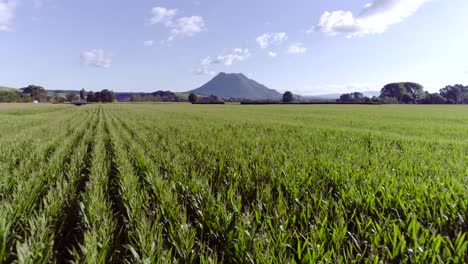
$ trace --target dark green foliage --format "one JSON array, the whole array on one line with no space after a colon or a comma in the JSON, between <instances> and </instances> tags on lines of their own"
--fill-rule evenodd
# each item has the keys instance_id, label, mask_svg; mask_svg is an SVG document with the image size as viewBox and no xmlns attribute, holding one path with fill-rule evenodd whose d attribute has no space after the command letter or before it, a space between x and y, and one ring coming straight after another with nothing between
<instances>
[{"instance_id":1,"label":"dark green foliage","mask_svg":"<svg viewBox=\"0 0 468 264\"><path fill-rule=\"evenodd\" d=\"M157 95L156 96L152 95L141 95L135 94L137 95L132 95L130 99L131 102L161 102L161 97Z\"/></svg>"},{"instance_id":2,"label":"dark green foliage","mask_svg":"<svg viewBox=\"0 0 468 264\"><path fill-rule=\"evenodd\" d=\"M14 102L19 102L21 99L15 91L4 91L0 90L0 103L5 103L5 102L9 103Z\"/></svg>"},{"instance_id":3,"label":"dark green foliage","mask_svg":"<svg viewBox=\"0 0 468 264\"><path fill-rule=\"evenodd\" d=\"M293 101L293 95L290 91L286 91L283 95L283 97L282 102L287 103L289 103Z\"/></svg>"},{"instance_id":4,"label":"dark green foliage","mask_svg":"<svg viewBox=\"0 0 468 264\"><path fill-rule=\"evenodd\" d=\"M188 98L189 102L193 104L193 103L197 102L198 98L196 94L192 93L191 92Z\"/></svg>"},{"instance_id":5,"label":"dark green foliage","mask_svg":"<svg viewBox=\"0 0 468 264\"><path fill-rule=\"evenodd\" d=\"M90 102L97 102L110 103L114 101L115 101L115 96L114 92L106 89L103 90L95 93L91 91L88 93L87 97L87 101Z\"/></svg>"},{"instance_id":6,"label":"dark green foliage","mask_svg":"<svg viewBox=\"0 0 468 264\"><path fill-rule=\"evenodd\" d=\"M339 100L337 101L341 102L345 102L348 103L353 102L357 103L370 102L370 99L366 97L361 93L359 92L352 92L354 93L349 93L341 95Z\"/></svg>"},{"instance_id":7,"label":"dark green foliage","mask_svg":"<svg viewBox=\"0 0 468 264\"><path fill-rule=\"evenodd\" d=\"M380 97L391 97L396 99L400 103L416 103L424 97L424 91L423 86L417 83L407 82L403 82L399 83L391 83L386 85L382 88Z\"/></svg>"},{"instance_id":8,"label":"dark green foliage","mask_svg":"<svg viewBox=\"0 0 468 264\"><path fill-rule=\"evenodd\" d=\"M174 93L170 91L157 91L150 94L156 98L160 98L160 101L165 102L179 102L180 100L178 96Z\"/></svg>"},{"instance_id":9,"label":"dark green foliage","mask_svg":"<svg viewBox=\"0 0 468 264\"><path fill-rule=\"evenodd\" d=\"M114 101L115 99L115 97L114 92L106 89L105 89L101 91L101 102L109 103Z\"/></svg>"},{"instance_id":10,"label":"dark green foliage","mask_svg":"<svg viewBox=\"0 0 468 264\"><path fill-rule=\"evenodd\" d=\"M457 85L450 85L440 90L441 97L442 96L446 98L448 103L457 104L459 104L468 103L468 86L464 86L460 84L455 84Z\"/></svg>"},{"instance_id":11,"label":"dark green foliage","mask_svg":"<svg viewBox=\"0 0 468 264\"><path fill-rule=\"evenodd\" d=\"M23 96L25 94L29 94L33 100L36 100L40 102L46 102L47 100L47 93L45 89L43 87L35 85L30 85L27 87L22 89Z\"/></svg>"},{"instance_id":12,"label":"dark green foliage","mask_svg":"<svg viewBox=\"0 0 468 264\"><path fill-rule=\"evenodd\" d=\"M86 98L86 93L85 89L82 89L80 92L80 100L85 100Z\"/></svg>"},{"instance_id":13,"label":"dark green foliage","mask_svg":"<svg viewBox=\"0 0 468 264\"><path fill-rule=\"evenodd\" d=\"M91 92L88 92L87 97L87 101L90 102L96 102L95 99L95 93L93 91L89 91Z\"/></svg>"},{"instance_id":14,"label":"dark green foliage","mask_svg":"<svg viewBox=\"0 0 468 264\"><path fill-rule=\"evenodd\" d=\"M21 98L21 102L29 103L34 101L33 100L33 99L30 94L23 94Z\"/></svg>"},{"instance_id":15,"label":"dark green foliage","mask_svg":"<svg viewBox=\"0 0 468 264\"><path fill-rule=\"evenodd\" d=\"M192 103L194 104L224 104L225 102L221 99L218 97L214 95L210 95L212 96L206 97L197 98L197 101L195 102Z\"/></svg>"},{"instance_id":16,"label":"dark green foliage","mask_svg":"<svg viewBox=\"0 0 468 264\"><path fill-rule=\"evenodd\" d=\"M440 94L438 93L427 93L424 98L422 102L424 104L445 104L447 103L447 99Z\"/></svg>"},{"instance_id":17,"label":"dark green foliage","mask_svg":"<svg viewBox=\"0 0 468 264\"><path fill-rule=\"evenodd\" d=\"M71 102L75 100L77 100L81 97L79 95L71 93L70 93L66 95L66 100L69 102Z\"/></svg>"}]
</instances>

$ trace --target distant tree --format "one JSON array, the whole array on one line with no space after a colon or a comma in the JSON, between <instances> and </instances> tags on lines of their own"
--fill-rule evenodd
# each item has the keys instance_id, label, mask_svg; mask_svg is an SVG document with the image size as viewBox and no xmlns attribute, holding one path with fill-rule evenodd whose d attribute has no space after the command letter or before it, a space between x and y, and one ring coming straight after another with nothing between
<instances>
[{"instance_id":1,"label":"distant tree","mask_svg":"<svg viewBox=\"0 0 468 264\"><path fill-rule=\"evenodd\" d=\"M410 94L406 93L401 96L400 102L406 104L412 104L416 103L416 102Z\"/></svg>"},{"instance_id":2,"label":"distant tree","mask_svg":"<svg viewBox=\"0 0 468 264\"><path fill-rule=\"evenodd\" d=\"M34 85L29 85L29 86L23 89L22 93L25 94L29 94L33 100L41 101L41 99L44 100L44 99L43 95L48 93L47 92L43 87Z\"/></svg>"},{"instance_id":3,"label":"distant tree","mask_svg":"<svg viewBox=\"0 0 468 264\"><path fill-rule=\"evenodd\" d=\"M198 98L197 95L193 94L195 93L190 93L189 97L188 98L190 103L192 103L192 104L197 102Z\"/></svg>"},{"instance_id":4,"label":"distant tree","mask_svg":"<svg viewBox=\"0 0 468 264\"><path fill-rule=\"evenodd\" d=\"M386 85L381 89L381 93L380 97L390 97L395 98L400 103L416 103L424 97L424 90L422 85L416 83L408 82L402 82L400 83L391 83Z\"/></svg>"},{"instance_id":5,"label":"distant tree","mask_svg":"<svg viewBox=\"0 0 468 264\"><path fill-rule=\"evenodd\" d=\"M57 104L58 103L64 103L65 102L65 98L64 98L60 96L56 96L55 100Z\"/></svg>"},{"instance_id":6,"label":"distant tree","mask_svg":"<svg viewBox=\"0 0 468 264\"><path fill-rule=\"evenodd\" d=\"M94 96L94 102L102 102L102 99L101 92L96 92Z\"/></svg>"},{"instance_id":7,"label":"distant tree","mask_svg":"<svg viewBox=\"0 0 468 264\"><path fill-rule=\"evenodd\" d=\"M395 83L391 83L384 86L381 90L380 98L381 97L387 97L394 98L398 101L401 99L402 95L406 92L400 85Z\"/></svg>"},{"instance_id":8,"label":"distant tree","mask_svg":"<svg viewBox=\"0 0 468 264\"><path fill-rule=\"evenodd\" d=\"M56 103L54 104L61 103L65 103L66 100L67 99L61 96L55 95L51 97L49 101L51 103Z\"/></svg>"},{"instance_id":9,"label":"distant tree","mask_svg":"<svg viewBox=\"0 0 468 264\"><path fill-rule=\"evenodd\" d=\"M347 94L342 94L339 99L340 102L351 102L353 100L353 96L349 93L345 93Z\"/></svg>"},{"instance_id":10,"label":"distant tree","mask_svg":"<svg viewBox=\"0 0 468 264\"><path fill-rule=\"evenodd\" d=\"M380 102L384 104L397 104L399 103L397 98L396 97L392 97L384 96L383 97L379 97Z\"/></svg>"},{"instance_id":11,"label":"distant tree","mask_svg":"<svg viewBox=\"0 0 468 264\"><path fill-rule=\"evenodd\" d=\"M358 92L354 92L353 94L352 92L353 99L356 101L361 101L365 99L364 95L362 93Z\"/></svg>"},{"instance_id":12,"label":"distant tree","mask_svg":"<svg viewBox=\"0 0 468 264\"><path fill-rule=\"evenodd\" d=\"M23 94L21 98L21 101L27 103L33 102L33 97L32 99L31 94L27 93L28 94Z\"/></svg>"},{"instance_id":13,"label":"distant tree","mask_svg":"<svg viewBox=\"0 0 468 264\"><path fill-rule=\"evenodd\" d=\"M66 95L66 98L68 102L72 102L72 101L80 99L78 98L80 97L76 94L70 93Z\"/></svg>"},{"instance_id":14,"label":"distant tree","mask_svg":"<svg viewBox=\"0 0 468 264\"><path fill-rule=\"evenodd\" d=\"M352 92L354 93L349 93L343 94L341 95L338 101L341 102L345 102L352 103L350 102L357 103L364 103L362 102L370 101L370 99L364 96L362 93L358 92Z\"/></svg>"},{"instance_id":15,"label":"distant tree","mask_svg":"<svg viewBox=\"0 0 468 264\"><path fill-rule=\"evenodd\" d=\"M20 98L16 92L14 91L0 91L0 103L5 103L20 102Z\"/></svg>"},{"instance_id":16,"label":"distant tree","mask_svg":"<svg viewBox=\"0 0 468 264\"><path fill-rule=\"evenodd\" d=\"M82 89L80 92L80 100L85 100L86 98L86 93L85 89Z\"/></svg>"},{"instance_id":17,"label":"distant tree","mask_svg":"<svg viewBox=\"0 0 468 264\"><path fill-rule=\"evenodd\" d=\"M198 98L198 100L194 103L201 104L224 104L224 100L214 95L212 95L208 97L204 97Z\"/></svg>"},{"instance_id":18,"label":"distant tree","mask_svg":"<svg viewBox=\"0 0 468 264\"><path fill-rule=\"evenodd\" d=\"M178 96L174 93L170 91L157 91L151 94L152 96L158 97L159 95L160 101L165 102L179 102L180 100Z\"/></svg>"},{"instance_id":19,"label":"distant tree","mask_svg":"<svg viewBox=\"0 0 468 264\"><path fill-rule=\"evenodd\" d=\"M379 97L374 96L369 100L373 103L381 103L381 101Z\"/></svg>"},{"instance_id":20,"label":"distant tree","mask_svg":"<svg viewBox=\"0 0 468 264\"><path fill-rule=\"evenodd\" d=\"M140 95L131 95L130 101L133 102L142 102L142 99Z\"/></svg>"},{"instance_id":21,"label":"distant tree","mask_svg":"<svg viewBox=\"0 0 468 264\"><path fill-rule=\"evenodd\" d=\"M95 93L93 91L89 91L91 92L88 92L87 97L87 102L96 102L95 99Z\"/></svg>"},{"instance_id":22,"label":"distant tree","mask_svg":"<svg viewBox=\"0 0 468 264\"><path fill-rule=\"evenodd\" d=\"M447 99L440 94L438 93L427 93L422 101L423 104L445 104L447 103Z\"/></svg>"},{"instance_id":23,"label":"distant tree","mask_svg":"<svg viewBox=\"0 0 468 264\"><path fill-rule=\"evenodd\" d=\"M286 91L283 95L283 97L282 101L285 103L289 103L293 101L293 95L290 91Z\"/></svg>"},{"instance_id":24,"label":"distant tree","mask_svg":"<svg viewBox=\"0 0 468 264\"><path fill-rule=\"evenodd\" d=\"M450 103L456 104L460 104L464 103L466 97L467 100L468 98L468 87L463 86L463 85L458 84L456 85L450 85L440 90L440 95L447 99L447 102Z\"/></svg>"},{"instance_id":25,"label":"distant tree","mask_svg":"<svg viewBox=\"0 0 468 264\"><path fill-rule=\"evenodd\" d=\"M407 94L410 95L414 103L416 103L420 100L423 99L425 94L423 86L417 83L409 82L402 83L406 89Z\"/></svg>"},{"instance_id":26,"label":"distant tree","mask_svg":"<svg viewBox=\"0 0 468 264\"><path fill-rule=\"evenodd\" d=\"M105 89L103 90L102 90L100 95L101 99L101 102L110 103L114 101L115 100L115 96L114 92L106 89Z\"/></svg>"}]
</instances>

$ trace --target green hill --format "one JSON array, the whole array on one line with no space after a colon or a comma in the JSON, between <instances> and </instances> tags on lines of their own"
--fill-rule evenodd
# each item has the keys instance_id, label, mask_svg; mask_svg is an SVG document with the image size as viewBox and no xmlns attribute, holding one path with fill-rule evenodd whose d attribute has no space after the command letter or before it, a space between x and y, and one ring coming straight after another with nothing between
<instances>
[{"instance_id":1,"label":"green hill","mask_svg":"<svg viewBox=\"0 0 468 264\"><path fill-rule=\"evenodd\" d=\"M0 86L0 91L16 91L19 89L8 87Z\"/></svg>"}]
</instances>

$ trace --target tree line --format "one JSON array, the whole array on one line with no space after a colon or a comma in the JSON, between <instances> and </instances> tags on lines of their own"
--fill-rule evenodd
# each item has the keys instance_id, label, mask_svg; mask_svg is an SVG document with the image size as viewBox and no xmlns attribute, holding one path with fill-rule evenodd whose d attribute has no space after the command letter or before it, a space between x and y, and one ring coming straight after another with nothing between
<instances>
[{"instance_id":1,"label":"tree line","mask_svg":"<svg viewBox=\"0 0 468 264\"><path fill-rule=\"evenodd\" d=\"M180 98L174 93L170 91L155 91L157 92L149 93L139 93L131 94L130 98L130 102L177 102L184 101Z\"/></svg>"},{"instance_id":2,"label":"tree line","mask_svg":"<svg viewBox=\"0 0 468 264\"><path fill-rule=\"evenodd\" d=\"M418 83L408 82L401 82L399 83L391 83L386 85L382 88L378 97L375 96L370 98L365 96L361 92L348 93L342 94L338 100L338 102L355 103L372 103L395 104L468 104L468 86L464 86L459 84L455 85L449 85L439 90L439 92L433 93L429 93L428 91L424 91L424 87Z\"/></svg>"},{"instance_id":3,"label":"tree line","mask_svg":"<svg viewBox=\"0 0 468 264\"><path fill-rule=\"evenodd\" d=\"M65 102L65 98L61 97L57 95L48 94L44 87L34 85L30 85L17 91L15 90L4 90L0 91L0 103L30 103L34 101L40 102L53 103L61 103Z\"/></svg>"},{"instance_id":4,"label":"tree line","mask_svg":"<svg viewBox=\"0 0 468 264\"><path fill-rule=\"evenodd\" d=\"M94 92L92 91L88 92L86 98L81 98L81 100L85 100L88 102L95 102L110 103L115 101L116 97L114 92L110 90L105 89L99 92Z\"/></svg>"},{"instance_id":5,"label":"tree line","mask_svg":"<svg viewBox=\"0 0 468 264\"><path fill-rule=\"evenodd\" d=\"M80 100L80 101L84 101L90 103L94 102L96 103L101 102L106 103L110 103L116 100L116 97L114 92L110 90L105 89L98 92L95 92L91 91L87 92L83 89L78 93L80 94L74 93L70 93L66 94L66 99L68 102L72 102Z\"/></svg>"},{"instance_id":6,"label":"tree line","mask_svg":"<svg viewBox=\"0 0 468 264\"><path fill-rule=\"evenodd\" d=\"M115 96L114 92L106 89L96 92L91 91L87 92L83 89L78 93L68 93L64 95L49 93L44 87L35 85L30 85L26 87L18 90L0 90L0 103L30 103L35 101L43 103L60 103L71 102L77 100L81 100L89 102L102 102L107 103L115 101L116 96Z\"/></svg>"}]
</instances>

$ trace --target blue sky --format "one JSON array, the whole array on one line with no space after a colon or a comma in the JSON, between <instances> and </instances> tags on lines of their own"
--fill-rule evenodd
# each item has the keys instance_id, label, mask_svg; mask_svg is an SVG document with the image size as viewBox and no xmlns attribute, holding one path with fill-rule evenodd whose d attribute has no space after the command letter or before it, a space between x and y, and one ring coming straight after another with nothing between
<instances>
[{"instance_id":1,"label":"blue sky","mask_svg":"<svg viewBox=\"0 0 468 264\"><path fill-rule=\"evenodd\" d=\"M466 31L468 24L468 0L290 0L286 1L256 0L217 1L211 0L184 1L168 0L163 1L147 0L130 1L116 0L0 0L0 85L18 87L34 84L42 85L48 89L85 89L89 90L112 89L116 91L151 91L160 90L186 91L199 87L219 72L240 72L278 91L290 90L304 95L378 90L386 83L398 81L414 81L423 84L427 90L436 91L446 85L458 83L468 84L468 35Z\"/></svg>"}]
</instances>

